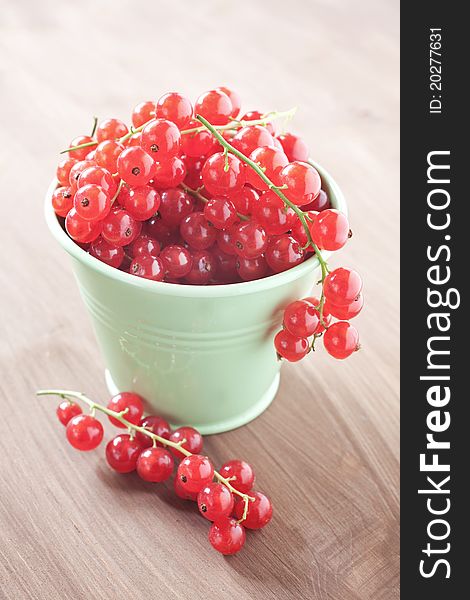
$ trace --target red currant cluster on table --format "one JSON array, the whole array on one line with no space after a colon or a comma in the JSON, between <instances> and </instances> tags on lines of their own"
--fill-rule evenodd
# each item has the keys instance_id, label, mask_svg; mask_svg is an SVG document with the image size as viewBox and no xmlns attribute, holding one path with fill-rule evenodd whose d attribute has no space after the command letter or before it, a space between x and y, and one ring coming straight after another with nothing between
<instances>
[{"instance_id":1,"label":"red currant cluster on table","mask_svg":"<svg viewBox=\"0 0 470 600\"><path fill-rule=\"evenodd\" d=\"M181 499L196 501L201 515L212 522L209 532L209 541L216 550L225 555L235 554L243 547L246 537L245 528L255 530L264 527L272 518L272 506L269 498L260 492L252 490L256 478L253 469L247 462L240 460L227 461L217 472L208 457L202 454L203 438L197 430L191 427L181 427L172 431L166 420L154 415L143 416L143 400L139 395L130 392L120 393L112 398L106 407L94 402L81 393L64 390L41 390L38 395L58 395L63 399L57 409L58 420L66 427L66 438L76 450L87 451L97 448L102 442L104 431L102 424L95 416L96 410L105 413L116 428L128 429L128 433L118 434L107 443L105 451L106 459L110 467L119 473L129 473L135 471L145 481L157 483L166 481L173 475L175 460L179 462L173 482L175 494ZM83 414L81 406L75 400L83 401L91 409L91 414Z\"/></svg>"},{"instance_id":2,"label":"red currant cluster on table","mask_svg":"<svg viewBox=\"0 0 470 600\"><path fill-rule=\"evenodd\" d=\"M322 268L322 291L319 299L309 298L294 303L286 309L283 330L276 335L275 345L278 356L296 362L314 348L317 337L322 336L326 350L336 358L345 358L358 348L358 332L348 321L360 312L363 303L360 276L352 270L338 269L330 273L320 251L334 251L343 247L351 234L347 217L331 206L318 172L309 162L309 151L302 139L291 133L276 133L276 119L292 117L293 111L264 113L253 111L242 114L239 96L233 91L223 87L201 94L193 106L187 98L176 92L167 93L157 101L142 102L133 109L130 129L122 120L111 118L94 125L92 135L74 138L57 168L58 188L53 192L52 203L69 236L94 257L113 267L150 280L193 285L213 285L255 280L288 270L315 254ZM331 324L332 316L341 321Z\"/></svg>"}]
</instances>

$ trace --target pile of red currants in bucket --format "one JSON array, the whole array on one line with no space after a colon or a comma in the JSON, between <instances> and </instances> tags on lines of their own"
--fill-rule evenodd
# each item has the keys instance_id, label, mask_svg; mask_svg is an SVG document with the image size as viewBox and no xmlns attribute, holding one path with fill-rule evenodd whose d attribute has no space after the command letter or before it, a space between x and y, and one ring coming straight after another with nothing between
<instances>
[{"instance_id":1,"label":"pile of red currants in bucket","mask_svg":"<svg viewBox=\"0 0 470 600\"><path fill-rule=\"evenodd\" d=\"M81 451L95 450L101 444L104 434L103 424L94 416L97 411L107 415L112 425L128 432L118 434L107 443L105 453L107 463L115 471L122 474L135 472L142 480L153 483L161 483L170 479L174 473L175 461L179 462L173 482L174 492L179 498L196 502L201 515L211 523L208 538L213 548L224 555L236 554L245 545L246 529L257 530L268 524L271 519L273 510L271 502L266 495L253 489L255 478L254 470L249 463L238 459L227 461L217 472L210 458L202 454L203 438L197 430L191 427L181 427L172 431L165 418L154 415L143 416L144 406L143 399L137 394L130 392L121 393L111 398L106 406L96 403L80 392L64 390L42 390L37 392L38 396L52 395L62 397L57 409L57 417L66 428L66 438L72 447ZM80 402L86 405L92 414L83 414Z\"/></svg>"},{"instance_id":2,"label":"pile of red currants in bucket","mask_svg":"<svg viewBox=\"0 0 470 600\"><path fill-rule=\"evenodd\" d=\"M363 303L361 278L354 270L342 268L330 272L322 253L340 250L352 235L347 216L332 207L318 170L310 163L307 145L301 138L289 132L277 132L278 123L291 118L294 111L262 113L258 111L242 112L240 98L233 90L222 87L201 94L194 104L177 92L165 93L158 101L143 101L133 109L131 127L115 117L95 122L91 135L83 135L72 140L57 168L58 186L53 193L52 204L68 235L89 254L110 266L149 280L187 285L216 285L246 282L281 273L315 255L321 267L321 292L318 296L295 301L285 308L282 330L275 336L275 347L279 357L296 363L315 348L315 342L321 336L327 353L338 359L345 359L359 348L358 332L349 321L361 311Z\"/></svg>"}]
</instances>

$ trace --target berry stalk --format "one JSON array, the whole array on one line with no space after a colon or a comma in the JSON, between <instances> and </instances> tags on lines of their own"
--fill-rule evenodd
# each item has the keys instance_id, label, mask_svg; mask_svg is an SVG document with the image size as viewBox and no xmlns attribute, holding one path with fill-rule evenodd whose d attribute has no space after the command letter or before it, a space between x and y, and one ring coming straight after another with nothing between
<instances>
[{"instance_id":1,"label":"berry stalk","mask_svg":"<svg viewBox=\"0 0 470 600\"><path fill-rule=\"evenodd\" d=\"M65 400L73 399L84 402L89 408L92 414L96 411L101 412L115 419L121 423L132 432L138 432L151 438L154 444L158 442L165 446L171 447L177 450L186 456L192 456L193 454L182 446L186 441L186 439L174 442L158 435L142 426L136 425L126 420L124 416L128 409L118 412L112 410L102 405L95 402L89 398L83 393L69 390L55 389L49 389L45 390L37 390L36 396L56 395ZM214 475L218 482L224 484L232 493L241 497L244 502L244 509L242 517L239 522L241 522L246 519L248 508L248 502L256 500L253 497L241 492L232 486L229 478L225 478L214 470Z\"/></svg>"}]
</instances>

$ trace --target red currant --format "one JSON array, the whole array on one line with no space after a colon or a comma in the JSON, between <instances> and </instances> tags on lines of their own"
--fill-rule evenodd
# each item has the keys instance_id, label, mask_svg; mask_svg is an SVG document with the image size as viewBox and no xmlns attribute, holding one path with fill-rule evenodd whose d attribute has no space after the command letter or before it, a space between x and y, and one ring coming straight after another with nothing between
<instances>
[{"instance_id":1,"label":"red currant","mask_svg":"<svg viewBox=\"0 0 470 600\"><path fill-rule=\"evenodd\" d=\"M57 167L56 173L56 177L60 186L69 186L70 182L69 181L69 176L71 168L78 162L77 160L69 156L60 161Z\"/></svg>"},{"instance_id":2,"label":"red currant","mask_svg":"<svg viewBox=\"0 0 470 600\"><path fill-rule=\"evenodd\" d=\"M195 429L188 426L183 426L173 431L169 437L170 441L177 443L181 442L182 440L186 440L182 445L182 447L193 454L198 454L202 451L203 445L203 436ZM186 456L175 448L170 448L171 452L178 458L183 458Z\"/></svg>"},{"instance_id":3,"label":"red currant","mask_svg":"<svg viewBox=\"0 0 470 600\"><path fill-rule=\"evenodd\" d=\"M209 532L209 541L214 548L216 550L224 555L232 555L238 552L243 546L245 542L246 536L244 527L235 520L227 516L228 517L221 517L211 525Z\"/></svg>"},{"instance_id":4,"label":"red currant","mask_svg":"<svg viewBox=\"0 0 470 600\"><path fill-rule=\"evenodd\" d=\"M179 157L175 156L167 160L155 163L155 172L153 178L155 187L160 190L166 188L176 187L182 183L186 175L186 168L184 162Z\"/></svg>"},{"instance_id":5,"label":"red currant","mask_svg":"<svg viewBox=\"0 0 470 600\"><path fill-rule=\"evenodd\" d=\"M280 174L280 184L288 186L284 192L287 198L293 203L299 206L305 205L313 201L319 193L321 188L321 179L319 174L315 168L305 162L293 161L283 168Z\"/></svg>"},{"instance_id":6,"label":"red currant","mask_svg":"<svg viewBox=\"0 0 470 600\"><path fill-rule=\"evenodd\" d=\"M217 233L215 228L208 222L203 212L196 212L190 214L182 220L180 227L180 232L182 237L187 244L193 248L199 250L209 249L215 242Z\"/></svg>"},{"instance_id":7,"label":"red currant","mask_svg":"<svg viewBox=\"0 0 470 600\"><path fill-rule=\"evenodd\" d=\"M90 151L90 146L86 146L86 147L69 151L67 155L71 158L79 160L84 160L86 156ZM69 148L80 145L89 143L94 141L92 137L85 135L79 136L73 139L70 144Z\"/></svg>"},{"instance_id":8,"label":"red currant","mask_svg":"<svg viewBox=\"0 0 470 600\"><path fill-rule=\"evenodd\" d=\"M228 487L221 483L211 482L199 491L197 499L198 507L201 514L210 521L218 520L220 517L229 516L232 512L234 505L234 499L232 494Z\"/></svg>"},{"instance_id":9,"label":"red currant","mask_svg":"<svg viewBox=\"0 0 470 600\"><path fill-rule=\"evenodd\" d=\"M286 330L284 329L276 334L274 341L275 348L279 356L291 362L297 362L306 356L310 349L309 343L307 338L301 338L294 336Z\"/></svg>"},{"instance_id":10,"label":"red currant","mask_svg":"<svg viewBox=\"0 0 470 600\"><path fill-rule=\"evenodd\" d=\"M165 161L179 154L181 146L181 135L179 130L175 123L165 119L158 118L151 121L144 127L141 133L141 146L154 160Z\"/></svg>"},{"instance_id":11,"label":"red currant","mask_svg":"<svg viewBox=\"0 0 470 600\"><path fill-rule=\"evenodd\" d=\"M192 197L184 191L180 189L169 189L161 193L161 202L159 212L162 219L170 228L178 227L183 219L193 212L194 206L194 201Z\"/></svg>"},{"instance_id":12,"label":"red currant","mask_svg":"<svg viewBox=\"0 0 470 600\"><path fill-rule=\"evenodd\" d=\"M263 227L253 221L246 221L234 227L233 237L234 245L236 253L243 258L253 259L262 255L268 247L268 237Z\"/></svg>"},{"instance_id":13,"label":"red currant","mask_svg":"<svg viewBox=\"0 0 470 600\"><path fill-rule=\"evenodd\" d=\"M142 418L139 424L139 426L144 428L157 435L166 439L169 439L171 430L170 426L166 420L159 416L149 415ZM136 432L135 437L144 449L153 445L153 441L151 437L140 432ZM158 447L162 447L162 444L158 441L155 442Z\"/></svg>"},{"instance_id":14,"label":"red currant","mask_svg":"<svg viewBox=\"0 0 470 600\"><path fill-rule=\"evenodd\" d=\"M327 193L322 189L321 189L317 197L308 204L303 206L302 209L304 212L313 211L320 212L327 209L331 206Z\"/></svg>"},{"instance_id":15,"label":"red currant","mask_svg":"<svg viewBox=\"0 0 470 600\"><path fill-rule=\"evenodd\" d=\"M288 232L293 226L296 219L296 214L293 209L285 205L282 199L272 191L267 191L260 195L259 200L255 206L253 213L255 220L263 226L267 234L272 235L279 235Z\"/></svg>"},{"instance_id":16,"label":"red currant","mask_svg":"<svg viewBox=\"0 0 470 600\"><path fill-rule=\"evenodd\" d=\"M234 204L229 200L225 198L211 198L204 207L204 215L208 222L218 229L226 229L235 223L238 219L237 213Z\"/></svg>"},{"instance_id":17,"label":"red currant","mask_svg":"<svg viewBox=\"0 0 470 600\"><path fill-rule=\"evenodd\" d=\"M309 152L306 143L299 137L291 133L285 133L276 137L280 142L289 162L298 161L307 162L309 157Z\"/></svg>"},{"instance_id":18,"label":"red currant","mask_svg":"<svg viewBox=\"0 0 470 600\"><path fill-rule=\"evenodd\" d=\"M162 250L160 257L163 263L167 276L171 279L179 279L188 275L192 268L192 254L185 248L178 245L169 245Z\"/></svg>"},{"instance_id":19,"label":"red currant","mask_svg":"<svg viewBox=\"0 0 470 600\"><path fill-rule=\"evenodd\" d=\"M362 289L362 280L359 274L353 270L341 267L336 269L328 274L325 279L323 285L324 293L328 301L337 306L343 306L351 304L358 296Z\"/></svg>"},{"instance_id":20,"label":"red currant","mask_svg":"<svg viewBox=\"0 0 470 600\"><path fill-rule=\"evenodd\" d=\"M323 341L326 351L332 356L337 359L344 359L350 356L351 354L359 349L359 336L357 331L354 326L345 321L339 321L328 327L323 336Z\"/></svg>"},{"instance_id":21,"label":"red currant","mask_svg":"<svg viewBox=\"0 0 470 600\"><path fill-rule=\"evenodd\" d=\"M304 300L298 300L289 304L284 311L284 317L283 324L286 330L293 336L300 338L308 338L316 332L319 322L319 313L310 303Z\"/></svg>"},{"instance_id":22,"label":"red currant","mask_svg":"<svg viewBox=\"0 0 470 600\"><path fill-rule=\"evenodd\" d=\"M137 460L137 472L140 477L146 481L153 482L162 482L170 478L172 474L174 466L174 460L172 455L166 449L159 447L151 447L142 451Z\"/></svg>"},{"instance_id":23,"label":"red currant","mask_svg":"<svg viewBox=\"0 0 470 600\"><path fill-rule=\"evenodd\" d=\"M68 213L73 206L73 197L72 188L63 186L55 189L52 196L52 205L56 214L62 217L66 217Z\"/></svg>"},{"instance_id":24,"label":"red currant","mask_svg":"<svg viewBox=\"0 0 470 600\"><path fill-rule=\"evenodd\" d=\"M250 492L250 495L256 499L248 502L248 509L246 519L242 521L244 526L249 529L258 529L262 528L269 523L272 517L273 510L271 502L267 496L260 492ZM241 519L244 511L244 500L238 500L235 506L235 510L234 512L237 519Z\"/></svg>"},{"instance_id":25,"label":"red currant","mask_svg":"<svg viewBox=\"0 0 470 600\"><path fill-rule=\"evenodd\" d=\"M96 130L96 136L99 143L106 140L117 140L125 135L129 132L128 128L124 122L116 118L109 118L100 122Z\"/></svg>"},{"instance_id":26,"label":"red currant","mask_svg":"<svg viewBox=\"0 0 470 600\"><path fill-rule=\"evenodd\" d=\"M205 486L212 481L214 474L214 468L208 457L197 454L193 454L184 458L179 465L177 473L177 476L181 483L183 488L191 492L198 492Z\"/></svg>"},{"instance_id":27,"label":"red currant","mask_svg":"<svg viewBox=\"0 0 470 600\"><path fill-rule=\"evenodd\" d=\"M69 184L74 192L78 187L78 181L80 176L83 171L92 166L94 166L97 164L93 161L89 160L82 160L75 163L71 168L69 174Z\"/></svg>"},{"instance_id":28,"label":"red currant","mask_svg":"<svg viewBox=\"0 0 470 600\"><path fill-rule=\"evenodd\" d=\"M163 281L165 274L165 268L161 258L152 256L149 254L141 254L134 258L130 264L129 269L129 273L134 275L140 277L156 281Z\"/></svg>"},{"instance_id":29,"label":"red currant","mask_svg":"<svg viewBox=\"0 0 470 600\"><path fill-rule=\"evenodd\" d=\"M251 215L254 210L259 198L259 194L255 190L249 186L245 185L242 189L230 195L230 199L234 205L237 212L241 214L246 216Z\"/></svg>"},{"instance_id":30,"label":"red currant","mask_svg":"<svg viewBox=\"0 0 470 600\"><path fill-rule=\"evenodd\" d=\"M115 174L117 171L117 162L120 155L124 149L124 147L120 142L109 140L105 140L98 145L95 151L95 160L98 165L108 170L111 174Z\"/></svg>"},{"instance_id":31,"label":"red currant","mask_svg":"<svg viewBox=\"0 0 470 600\"><path fill-rule=\"evenodd\" d=\"M131 186L142 186L147 184L153 177L155 173L155 164L153 158L141 148L137 147L128 147L120 154L117 163L118 176Z\"/></svg>"},{"instance_id":32,"label":"red currant","mask_svg":"<svg viewBox=\"0 0 470 600\"><path fill-rule=\"evenodd\" d=\"M89 250L90 254L99 260L115 268L119 268L124 260L124 251L122 247L112 245L100 236L91 243Z\"/></svg>"},{"instance_id":33,"label":"red currant","mask_svg":"<svg viewBox=\"0 0 470 600\"><path fill-rule=\"evenodd\" d=\"M75 194L73 203L77 214L82 218L88 221L99 221L106 217L110 210L111 206L109 195L99 186L95 184L87 184L77 190Z\"/></svg>"},{"instance_id":34,"label":"red currant","mask_svg":"<svg viewBox=\"0 0 470 600\"><path fill-rule=\"evenodd\" d=\"M139 235L131 245L129 250L132 257L138 257L141 255L149 255L153 257L157 257L160 253L161 247L160 243L156 240L146 235Z\"/></svg>"},{"instance_id":35,"label":"red currant","mask_svg":"<svg viewBox=\"0 0 470 600\"><path fill-rule=\"evenodd\" d=\"M225 155L221 152L217 152L208 158L204 164L202 171L202 179L205 189L211 194L215 196L228 196L242 189L245 183L246 176L245 173L245 165L237 157L232 154ZM226 164L229 166L226 171Z\"/></svg>"},{"instance_id":36,"label":"red currant","mask_svg":"<svg viewBox=\"0 0 470 600\"><path fill-rule=\"evenodd\" d=\"M268 271L268 266L264 257L260 256L253 259L238 257L236 263L237 271L243 281L251 281L265 277Z\"/></svg>"},{"instance_id":37,"label":"red currant","mask_svg":"<svg viewBox=\"0 0 470 600\"><path fill-rule=\"evenodd\" d=\"M267 129L268 128L256 125L241 128L236 135L232 138L231 143L234 147L245 155L249 157L255 149L263 146L274 147L274 139Z\"/></svg>"},{"instance_id":38,"label":"red currant","mask_svg":"<svg viewBox=\"0 0 470 600\"><path fill-rule=\"evenodd\" d=\"M140 234L141 228L141 224L134 219L127 211L119 207L111 209L110 213L105 218L102 222L103 227L102 232L103 238L109 243L116 246L124 246L133 242L136 237Z\"/></svg>"},{"instance_id":39,"label":"red currant","mask_svg":"<svg viewBox=\"0 0 470 600\"><path fill-rule=\"evenodd\" d=\"M231 117L236 118L239 114L241 106L241 99L238 93L224 86L219 86L221 87L216 88L216 91L220 91L226 94L229 98L232 104L232 110Z\"/></svg>"},{"instance_id":40,"label":"red currant","mask_svg":"<svg viewBox=\"0 0 470 600\"><path fill-rule=\"evenodd\" d=\"M128 434L119 434L108 442L105 453L107 461L111 468L120 473L128 473L133 471L136 469L137 461L142 450L142 448L140 444Z\"/></svg>"},{"instance_id":41,"label":"red currant","mask_svg":"<svg viewBox=\"0 0 470 600\"><path fill-rule=\"evenodd\" d=\"M320 313L318 309L320 305L320 300L315 297L309 297L302 300L309 303L315 308L319 322L316 329L313 333L317 334L321 333L326 329L320 320ZM323 307L323 311L322 320L326 327L330 326L331 319L331 315L326 302Z\"/></svg>"},{"instance_id":42,"label":"red currant","mask_svg":"<svg viewBox=\"0 0 470 600\"><path fill-rule=\"evenodd\" d=\"M164 222L159 213L150 218L145 224L145 234L152 238L156 240L160 243L162 247L175 242L174 234L171 228Z\"/></svg>"},{"instance_id":43,"label":"red currant","mask_svg":"<svg viewBox=\"0 0 470 600\"><path fill-rule=\"evenodd\" d=\"M190 133L182 135L182 149L185 155L192 157L199 157L208 155L214 146L214 139L208 130L201 130L203 131ZM201 126L200 122L196 120L192 120L188 125L187 129L193 129Z\"/></svg>"},{"instance_id":44,"label":"red currant","mask_svg":"<svg viewBox=\"0 0 470 600\"><path fill-rule=\"evenodd\" d=\"M193 255L192 269L185 278L186 282L193 285L207 285L214 276L217 269L217 264L214 255L208 250L196 250Z\"/></svg>"},{"instance_id":45,"label":"red currant","mask_svg":"<svg viewBox=\"0 0 470 600\"><path fill-rule=\"evenodd\" d=\"M343 247L349 238L350 232L348 219L344 214L335 209L327 209L320 213L310 228L312 238L314 242L319 248L331 251L335 251Z\"/></svg>"},{"instance_id":46,"label":"red currant","mask_svg":"<svg viewBox=\"0 0 470 600\"><path fill-rule=\"evenodd\" d=\"M217 278L220 283L233 283L239 281L239 278L237 270L237 256L231 255L224 252L217 245L210 249L215 258L217 265L216 274L217 272Z\"/></svg>"},{"instance_id":47,"label":"red currant","mask_svg":"<svg viewBox=\"0 0 470 600\"><path fill-rule=\"evenodd\" d=\"M66 429L66 437L70 444L76 449L82 451L87 451L95 449L101 442L104 434L103 427L100 421L90 415L79 414L79 415L72 417L67 424Z\"/></svg>"},{"instance_id":48,"label":"red currant","mask_svg":"<svg viewBox=\"0 0 470 600\"><path fill-rule=\"evenodd\" d=\"M253 469L250 464L242 460L234 459L223 464L220 470L220 474L226 479L230 478L231 485L242 493L248 493L253 487L255 479L255 474Z\"/></svg>"},{"instance_id":49,"label":"red currant","mask_svg":"<svg viewBox=\"0 0 470 600\"><path fill-rule=\"evenodd\" d=\"M71 419L76 416L82 413L81 407L77 404L73 402L68 400L63 400L57 408L56 413L59 420L65 427Z\"/></svg>"},{"instance_id":50,"label":"red currant","mask_svg":"<svg viewBox=\"0 0 470 600\"><path fill-rule=\"evenodd\" d=\"M295 219L291 229L291 236L304 248L307 244L308 240L307 233L303 224L299 218ZM306 214L307 219L306 220L307 226L310 232L312 224L316 217L319 213L312 211L308 211ZM313 248L310 244L306 250L306 252L313 252ZM304 210L305 206L301 209Z\"/></svg>"},{"instance_id":51,"label":"red currant","mask_svg":"<svg viewBox=\"0 0 470 600\"><path fill-rule=\"evenodd\" d=\"M65 227L68 234L73 240L81 244L89 243L96 239L102 231L102 221L95 222L87 221L78 215L74 207L68 213L65 220Z\"/></svg>"},{"instance_id":52,"label":"red currant","mask_svg":"<svg viewBox=\"0 0 470 600\"><path fill-rule=\"evenodd\" d=\"M256 110L255 111L251 111L247 112L244 116L242 116L240 120L245 122L248 121L260 120L264 117L264 113ZM274 127L273 123L267 123L266 127L265 128L270 134L274 135ZM259 144L259 146L260 146L264 144Z\"/></svg>"},{"instance_id":53,"label":"red currant","mask_svg":"<svg viewBox=\"0 0 470 600\"><path fill-rule=\"evenodd\" d=\"M140 127L155 117L155 101L143 101L135 106L132 113L132 123L135 128L139 128Z\"/></svg>"},{"instance_id":54,"label":"red currant","mask_svg":"<svg viewBox=\"0 0 470 600\"><path fill-rule=\"evenodd\" d=\"M264 147L257 148L250 154L249 158L261 168L270 181L276 185L280 184L280 174L283 169L289 162L283 151L273 147ZM265 191L269 189L267 185L253 169L248 167L246 181L258 190Z\"/></svg>"},{"instance_id":55,"label":"red currant","mask_svg":"<svg viewBox=\"0 0 470 600\"><path fill-rule=\"evenodd\" d=\"M127 409L126 413L122 416L130 423L137 425L142 417L143 409L143 401L142 397L135 393L131 392L122 392L112 397L108 403L107 408L116 412L121 412ZM113 417L109 416L110 422L116 427L125 429L128 427Z\"/></svg>"},{"instance_id":56,"label":"red currant","mask_svg":"<svg viewBox=\"0 0 470 600\"><path fill-rule=\"evenodd\" d=\"M129 193L124 196L123 202L123 206L134 219L138 221L144 221L148 219L158 211L160 204L160 194L153 188L147 185L138 187L134 187Z\"/></svg>"},{"instance_id":57,"label":"red currant","mask_svg":"<svg viewBox=\"0 0 470 600\"><path fill-rule=\"evenodd\" d=\"M175 476L174 483L174 490L176 495L180 498L186 500L197 501L198 492L190 492L186 490L180 480Z\"/></svg>"},{"instance_id":58,"label":"red currant","mask_svg":"<svg viewBox=\"0 0 470 600\"><path fill-rule=\"evenodd\" d=\"M191 102L187 98L176 92L169 92L160 97L156 105L156 116L159 118L168 120L174 123L180 129L184 129L189 123L192 117L193 109Z\"/></svg>"},{"instance_id":59,"label":"red currant","mask_svg":"<svg viewBox=\"0 0 470 600\"><path fill-rule=\"evenodd\" d=\"M209 121L213 125L224 125L228 123L233 111L233 106L229 97L220 88L217 90L211 90L202 94L197 98L194 109L195 115L200 115Z\"/></svg>"},{"instance_id":60,"label":"red currant","mask_svg":"<svg viewBox=\"0 0 470 600\"><path fill-rule=\"evenodd\" d=\"M304 259L305 254L300 244L292 237L288 235L282 235L271 239L266 250L265 257L270 268L276 273L278 273L289 269L301 263Z\"/></svg>"},{"instance_id":61,"label":"red currant","mask_svg":"<svg viewBox=\"0 0 470 600\"><path fill-rule=\"evenodd\" d=\"M234 236L235 232L236 226L231 227L231 228L223 230L219 230L217 233L217 239L216 237L218 247L225 253L231 255L236 255Z\"/></svg>"},{"instance_id":62,"label":"red currant","mask_svg":"<svg viewBox=\"0 0 470 600\"><path fill-rule=\"evenodd\" d=\"M205 161L198 157L193 157L185 156L181 158L184 162L186 167L186 175L184 181L187 186L192 189L197 189L202 186L202 178L201 173L203 165Z\"/></svg>"},{"instance_id":63,"label":"red currant","mask_svg":"<svg viewBox=\"0 0 470 600\"><path fill-rule=\"evenodd\" d=\"M96 165L96 166L89 167L81 172L78 179L78 189L88 184L95 184L101 187L104 191L111 198L113 197L117 189L116 181L108 170Z\"/></svg>"},{"instance_id":64,"label":"red currant","mask_svg":"<svg viewBox=\"0 0 470 600\"><path fill-rule=\"evenodd\" d=\"M361 293L348 305L344 305L338 306L333 304L327 299L326 306L330 314L334 317L341 320L349 320L353 318L358 315L361 311L364 303L364 299Z\"/></svg>"}]
</instances>

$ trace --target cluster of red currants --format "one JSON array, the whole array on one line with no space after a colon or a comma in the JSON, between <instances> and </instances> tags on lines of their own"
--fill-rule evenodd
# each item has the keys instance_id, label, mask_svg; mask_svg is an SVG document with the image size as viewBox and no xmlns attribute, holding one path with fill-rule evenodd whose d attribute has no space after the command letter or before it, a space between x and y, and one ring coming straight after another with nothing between
<instances>
[{"instance_id":1,"label":"cluster of red currants","mask_svg":"<svg viewBox=\"0 0 470 600\"><path fill-rule=\"evenodd\" d=\"M272 506L269 498L259 491L252 491L255 478L253 468L246 461L234 460L226 462L217 473L209 458L202 454L203 438L197 430L191 427L181 427L172 431L165 418L153 415L143 416L144 407L142 397L132 392L121 393L111 398L106 408L91 401L82 394L60 390L44 390L37 395L56 394L64 398L57 408L58 419L66 428L66 438L74 448L83 451L94 450L102 442L104 431L102 424L94 415L96 409L107 414L111 423L118 428L127 429L128 433L118 434L107 443L105 453L106 459L111 468L120 473L136 472L145 481L158 483L170 479L174 470L175 459L180 460L174 480L174 490L177 496L183 499L196 501L201 515L212 522L209 533L209 541L215 549L225 555L234 554L242 548L246 539L245 529L260 529L270 521L272 516ZM83 414L81 406L72 400L76 398L82 400L90 406L92 414Z\"/></svg>"}]
</instances>

